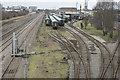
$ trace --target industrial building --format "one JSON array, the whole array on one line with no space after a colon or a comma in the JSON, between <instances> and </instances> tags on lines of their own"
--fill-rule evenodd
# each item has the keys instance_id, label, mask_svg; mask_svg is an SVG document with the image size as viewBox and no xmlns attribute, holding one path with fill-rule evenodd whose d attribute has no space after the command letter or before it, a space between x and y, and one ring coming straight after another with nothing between
<instances>
[{"instance_id":1,"label":"industrial building","mask_svg":"<svg viewBox=\"0 0 120 80\"><path fill-rule=\"evenodd\" d=\"M80 13L80 10L76 10L78 9L74 7L61 7L60 9L59 7L58 13L61 15L65 15L63 14L68 15L70 15L72 19L73 18L77 18L81 15L79 14L83 15L81 14L89 15L93 15L94 12L92 10L86 9L82 9Z\"/></svg>"},{"instance_id":2,"label":"industrial building","mask_svg":"<svg viewBox=\"0 0 120 80\"><path fill-rule=\"evenodd\" d=\"M76 12L77 10L77 8L73 7L63 7L59 8L59 11L62 12Z\"/></svg>"},{"instance_id":3,"label":"industrial building","mask_svg":"<svg viewBox=\"0 0 120 80\"><path fill-rule=\"evenodd\" d=\"M76 9L78 8L72 7L63 7L59 8L59 14L61 15L65 15L63 14L68 15L72 16L71 17L71 18L75 18L79 16L80 12Z\"/></svg>"}]
</instances>

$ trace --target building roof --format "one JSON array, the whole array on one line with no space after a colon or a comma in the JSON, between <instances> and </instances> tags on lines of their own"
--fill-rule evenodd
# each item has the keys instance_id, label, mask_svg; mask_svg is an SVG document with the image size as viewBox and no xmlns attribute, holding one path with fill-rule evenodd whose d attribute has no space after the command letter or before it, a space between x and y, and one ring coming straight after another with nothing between
<instances>
[{"instance_id":1,"label":"building roof","mask_svg":"<svg viewBox=\"0 0 120 80\"><path fill-rule=\"evenodd\" d=\"M58 8L61 9L78 9L74 7L60 7L62 8Z\"/></svg>"},{"instance_id":2,"label":"building roof","mask_svg":"<svg viewBox=\"0 0 120 80\"><path fill-rule=\"evenodd\" d=\"M65 12L65 14L79 14L79 12Z\"/></svg>"}]
</instances>

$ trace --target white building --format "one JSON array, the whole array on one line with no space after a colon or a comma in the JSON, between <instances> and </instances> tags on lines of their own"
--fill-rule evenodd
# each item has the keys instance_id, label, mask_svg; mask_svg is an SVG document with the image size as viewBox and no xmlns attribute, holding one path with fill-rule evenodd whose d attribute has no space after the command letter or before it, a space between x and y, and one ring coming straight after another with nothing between
<instances>
[{"instance_id":1,"label":"white building","mask_svg":"<svg viewBox=\"0 0 120 80\"><path fill-rule=\"evenodd\" d=\"M35 6L30 6L29 8L29 12L35 12L37 9L37 7Z\"/></svg>"}]
</instances>

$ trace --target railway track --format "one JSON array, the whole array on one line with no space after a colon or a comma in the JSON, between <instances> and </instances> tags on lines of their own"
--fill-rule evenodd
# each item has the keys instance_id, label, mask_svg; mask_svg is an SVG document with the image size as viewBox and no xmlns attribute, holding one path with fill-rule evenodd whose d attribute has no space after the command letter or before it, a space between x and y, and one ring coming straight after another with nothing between
<instances>
[{"instance_id":1,"label":"railway track","mask_svg":"<svg viewBox=\"0 0 120 80\"><path fill-rule=\"evenodd\" d=\"M76 60L77 63L76 63L78 67L77 68L77 73L74 75L78 76L75 78L88 78L88 80L89 80L90 76L89 70L90 72L89 67L90 69L89 64L91 63L88 62L87 64L87 54L85 55L84 51L85 51L89 52L86 50L82 50L85 49L86 47L87 46L83 44L85 47L82 47L83 49L80 49L80 52L78 48L77 50L77 47L74 47L77 45L75 45L72 47L74 50L77 54L76 58L75 56ZM65 38L68 43L69 41L69 44L72 43L72 42L63 36L62 35L60 36ZM81 43L80 43L78 38L74 38L78 41L79 46L81 46ZM78 60L77 58L78 55ZM70 45L72 46L72 44ZM79 76L79 74L80 74L80 75ZM83 75L84 74L86 75ZM81 77L81 75L82 75L82 76Z\"/></svg>"},{"instance_id":2,"label":"railway track","mask_svg":"<svg viewBox=\"0 0 120 80\"><path fill-rule=\"evenodd\" d=\"M97 77L100 78L116 78L117 76L118 71L119 67L119 65L115 66L115 69L113 69L114 63L113 65L114 58L120 45L120 43L118 43L118 44L113 52L111 53L107 47L102 43L88 34L79 29L74 26L73 25L74 21L72 24L67 24L66 30L75 38L78 44L76 44L80 47L75 46L73 42L69 40L58 32L60 34L47 34L51 37L63 45L66 49L67 51L68 49L68 57L69 55L71 59L72 59L74 67L74 77L77 78L87 78L89 80L93 77L91 74L92 73L91 68L91 61L90 63L91 56L89 50L88 44L86 43L84 39L86 39L90 41L99 48L101 57L101 62L100 75ZM18 62L21 63L18 61L21 61L21 58L12 58L8 66L4 72L3 77L4 78L14 78L16 73L19 66ZM24 29L20 30L19 31L16 35L17 38L20 37L21 34L31 26L35 25L35 24L38 20L34 20L29 24ZM9 45L11 45L12 41L11 43L10 41L12 38L12 37L7 41L5 42L8 42L9 41L9 44L8 44L3 48L1 52L5 50ZM33 26L24 38L27 38L32 31L34 27ZM23 45L24 41L23 39L21 42L22 44L19 46L21 47ZM11 32L9 33L12 33L12 29ZM82 37L84 36L85 38ZM32 38L31 36L30 39ZM37 19L39 19L38 17ZM35 23L33 24L31 23ZM79 35L80 34L82 35Z\"/></svg>"},{"instance_id":3,"label":"railway track","mask_svg":"<svg viewBox=\"0 0 120 80\"><path fill-rule=\"evenodd\" d=\"M6 40L3 42L2 40L2 43L0 47L2 47L2 51L1 49L0 53L4 51L12 42L11 43L12 37L12 35L13 31L9 33L11 33L11 36ZM33 22L34 23L36 20L35 19L32 21L28 24L27 23L25 27L27 28L24 28L20 29L17 33L16 31L16 36L17 38L20 34L21 36L21 32L22 34L28 27L29 29L30 24L31 26Z\"/></svg>"},{"instance_id":4,"label":"railway track","mask_svg":"<svg viewBox=\"0 0 120 80\"><path fill-rule=\"evenodd\" d=\"M79 49L69 40L63 36L58 32L60 34L47 34L51 37L63 45L68 51L67 55L68 54L69 55L73 62L74 68L74 78L87 78L89 80L90 78L98 78L102 79L109 78L116 78L118 77L117 72L118 74L119 65L117 65L117 66L113 64L114 62L114 57L117 52L118 48L120 44L119 42L115 49L111 54L110 50L106 47L106 45L102 43L93 37L81 30L77 28L72 25L74 22L72 24L68 24L66 28L67 31L77 40L78 44L79 45ZM84 40L88 40L89 41L96 46L99 50L100 54L99 53L100 57L100 66L97 67L99 68L98 75L95 77L92 75L90 75L94 72L94 74L96 74L93 69L90 67L92 66L91 61L91 57L92 57L89 51L89 46L88 48L89 44ZM77 53L78 57L77 57L72 53L71 48ZM81 76L81 74L83 75L84 73L84 76ZM80 48L81 47L82 45L82 48ZM85 52L82 51L87 51ZM115 66L115 70L114 68ZM80 34L82 35L79 35Z\"/></svg>"},{"instance_id":5,"label":"railway track","mask_svg":"<svg viewBox=\"0 0 120 80\"><path fill-rule=\"evenodd\" d=\"M9 64L5 70L4 73L3 73L2 78L4 79L4 78L15 78L15 74L16 74L18 68L20 63L17 62L21 61L22 58L12 58ZM42 18L39 17L43 16L43 14L41 14L42 15L36 18L36 21L35 22L33 22L33 24L31 25L32 27L29 29L29 26L24 28L23 31L24 31L28 29L29 31L27 33L25 33L26 34L21 42L21 45L19 46L19 49L20 47L23 47L24 39L27 39L28 37L31 36L31 35L28 34L31 34L33 31L36 31L34 30L34 26L38 21L41 20ZM31 39L32 37L28 38ZM18 37L20 37L20 35ZM39 26L38 26L39 27ZM23 33L24 33L24 32ZM24 34L23 34L24 35Z\"/></svg>"},{"instance_id":6,"label":"railway track","mask_svg":"<svg viewBox=\"0 0 120 80\"><path fill-rule=\"evenodd\" d=\"M8 65L9 65L13 58L10 57L11 55L10 55L12 51L10 52L10 51L8 52L8 50L11 50L9 48L11 48L12 45L12 36L11 36L11 40L9 40L8 42L6 42L6 44L4 46L2 46L2 50L0 51L0 53L2 53L3 56L5 56L3 60L4 61L4 59L6 60L7 58L9 58L9 59L7 63L8 63ZM23 38L21 36L22 33L24 33L25 36L27 33L25 34L24 32L30 27L33 26L35 24L35 21L38 21L35 19L32 22L27 25L26 25L26 27L24 27L22 30L19 30L19 32L16 34L16 38L19 38L20 36L21 38L19 39L19 43L22 43L23 40L21 40ZM6 66L2 66L5 67L5 69L7 64L2 64ZM3 72L4 72L4 69L3 69ZM9 57L7 57L7 56L9 56ZM4 62L1 62L4 63ZM5 58L6 57L6 59ZM6 51L7 51L7 52ZM8 55L9 54L9 55Z\"/></svg>"},{"instance_id":7,"label":"railway track","mask_svg":"<svg viewBox=\"0 0 120 80\"><path fill-rule=\"evenodd\" d=\"M33 16L28 16L21 19L20 19L14 23L7 25L7 23L4 27L3 25L1 31L2 31L2 35L0 36L1 40L1 41L5 39L5 38L9 38L7 37L9 36L11 32L16 31L23 27L24 27L25 24L30 22L33 18L37 16L38 15L31 15Z\"/></svg>"},{"instance_id":8,"label":"railway track","mask_svg":"<svg viewBox=\"0 0 120 80\"><path fill-rule=\"evenodd\" d=\"M104 76L108 70L108 69L114 60L116 53L117 55L118 48L120 48L120 43L117 42L117 44L113 52L112 53L111 59L107 65L107 66L103 72L102 76L101 74L102 78L104 78ZM117 65L114 72L113 71L113 76L114 80L119 77L118 70L119 72L119 61L118 60L120 59L117 59L116 63ZM118 55L119 55L119 54L118 53ZM118 75L117 76L117 74L118 74Z\"/></svg>"},{"instance_id":9,"label":"railway track","mask_svg":"<svg viewBox=\"0 0 120 80\"><path fill-rule=\"evenodd\" d=\"M101 68L102 66L101 71L102 69L100 76L101 74L100 78L108 78L110 76L107 76L111 74L109 74L107 74L106 75L107 71L113 70L110 72L114 74L112 74L111 75L110 78L113 78L115 71L114 73L113 66L115 66L111 63L114 63L112 61L114 57L114 55L112 56L113 55L111 54L115 54L117 50L119 45L118 44L114 51L115 52L111 53L110 52L108 48L103 44L99 41L92 37L86 33L77 28L70 24L69 25L70 27L75 30L81 34L85 36L90 40L98 46L96 47L99 47L101 54ZM104 53L105 49L106 51L107 55L106 53L107 56L104 56L105 51ZM116 71L118 69L117 67ZM111 60L111 56L112 58ZM110 73L109 71L108 73ZM104 49L103 50L103 48L104 48ZM106 59L106 57L107 57L107 58ZM105 63L105 61L106 61L106 62ZM105 65L107 66L104 66ZM110 67L111 67L111 68L110 69ZM107 77L105 77L105 76L106 76Z\"/></svg>"},{"instance_id":10,"label":"railway track","mask_svg":"<svg viewBox=\"0 0 120 80\"><path fill-rule=\"evenodd\" d=\"M69 33L72 34L72 36L76 39L79 45L79 49L80 49L80 51L83 51L81 52L82 53L82 58L83 58L84 62L88 63L86 65L87 65L87 73L89 78L91 78L91 70L90 70L90 58L92 57L90 56L89 48L84 39L77 34L69 30L67 30ZM78 77L81 78L81 74L84 74L79 71L82 71L83 69L78 69L78 73L77 74L79 75ZM80 62L78 64L80 64ZM77 65L80 66L80 65ZM80 74L80 75L79 74ZM80 76L80 77L79 76ZM83 77L84 78L84 77Z\"/></svg>"},{"instance_id":11,"label":"railway track","mask_svg":"<svg viewBox=\"0 0 120 80\"><path fill-rule=\"evenodd\" d=\"M3 74L2 77L2 79L9 78L10 79L15 78L15 74L17 73L17 70L20 64L20 62L22 58L13 58L10 62L9 66L7 68Z\"/></svg>"},{"instance_id":12,"label":"railway track","mask_svg":"<svg viewBox=\"0 0 120 80\"><path fill-rule=\"evenodd\" d=\"M1 37L1 42L0 40L1 44L0 47L2 47L2 51L1 49L0 54L3 50L4 51L5 48L10 45L9 42L11 39L12 41L12 33L15 32L17 33L15 34L21 34L21 30L25 29L23 28L29 25L31 25L31 23L32 23L36 20L31 20L33 21L28 21L28 23L26 24L24 23L20 25L17 27L11 29L2 35L1 35L0 39Z\"/></svg>"},{"instance_id":13,"label":"railway track","mask_svg":"<svg viewBox=\"0 0 120 80\"><path fill-rule=\"evenodd\" d=\"M74 66L74 78L79 78L79 74L80 64L80 62L82 66L83 65L84 73L84 75L85 73L84 78L88 78L88 80L89 80L90 77L89 76L86 65L85 61L83 59L81 54L77 49L73 43L66 38L60 34L58 35L59 34L54 35L50 34L48 35L55 39L59 42L68 50L69 54L68 54L71 58L73 62ZM77 54L73 54L71 51L71 46L72 48L76 53ZM78 57L77 58L77 56L78 56Z\"/></svg>"},{"instance_id":14,"label":"railway track","mask_svg":"<svg viewBox=\"0 0 120 80\"><path fill-rule=\"evenodd\" d=\"M2 24L2 29L0 29L1 32L2 30L2 33L6 32L15 27L17 27L15 25L19 26L16 24L21 24L28 21L29 20L33 19L36 15L37 14L30 15L29 13L28 15L24 15L24 16L14 20L13 21L12 23L8 23L7 25L7 23L3 25Z\"/></svg>"},{"instance_id":15,"label":"railway track","mask_svg":"<svg viewBox=\"0 0 120 80\"><path fill-rule=\"evenodd\" d=\"M93 42L93 43L97 45L97 47L99 47L101 54L101 72L100 76L104 70L106 66L104 65L107 65L110 59L111 54L110 53L107 47L97 40L89 35L85 34L83 31L79 31L81 30L77 28L73 26L72 27L69 23L69 25L72 29L76 29L75 30L83 35ZM105 54L106 54L106 55L105 56ZM110 70L111 70L111 69L110 68ZM108 76L107 77L108 79Z\"/></svg>"},{"instance_id":16,"label":"railway track","mask_svg":"<svg viewBox=\"0 0 120 80\"><path fill-rule=\"evenodd\" d=\"M72 59L74 67L74 76L77 76L75 74L77 73L76 64L75 58L71 51L70 46L70 44L63 40L58 36L56 36L52 34L48 34L48 35L63 45L66 49L67 51L68 49L68 53L67 53L70 58Z\"/></svg>"}]
</instances>

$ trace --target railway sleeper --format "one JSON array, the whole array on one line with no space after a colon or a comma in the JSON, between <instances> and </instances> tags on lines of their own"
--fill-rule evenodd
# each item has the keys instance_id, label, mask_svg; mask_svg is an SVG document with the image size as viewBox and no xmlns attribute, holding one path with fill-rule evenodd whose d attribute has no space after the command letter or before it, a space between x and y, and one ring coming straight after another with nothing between
<instances>
[{"instance_id":1,"label":"railway sleeper","mask_svg":"<svg viewBox=\"0 0 120 80\"><path fill-rule=\"evenodd\" d=\"M16 70L15 69L11 69L10 71L9 69L7 74L12 74L16 73Z\"/></svg>"}]
</instances>

